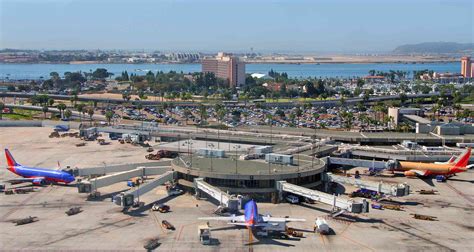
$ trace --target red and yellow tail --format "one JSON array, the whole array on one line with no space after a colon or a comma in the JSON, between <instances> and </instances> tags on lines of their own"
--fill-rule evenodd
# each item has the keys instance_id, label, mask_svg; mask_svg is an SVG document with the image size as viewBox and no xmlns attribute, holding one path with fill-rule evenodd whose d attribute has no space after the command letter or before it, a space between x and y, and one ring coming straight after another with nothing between
<instances>
[{"instance_id":1,"label":"red and yellow tail","mask_svg":"<svg viewBox=\"0 0 474 252\"><path fill-rule=\"evenodd\" d=\"M468 148L466 152L460 156L456 163L454 164L453 169L456 172L460 172L465 171L467 170L466 166L468 165L471 155L471 148Z\"/></svg>"},{"instance_id":2,"label":"red and yellow tail","mask_svg":"<svg viewBox=\"0 0 474 252\"><path fill-rule=\"evenodd\" d=\"M8 167L18 166L19 165L15 160L12 155L7 148L6 150L5 148L5 154L7 162Z\"/></svg>"}]
</instances>

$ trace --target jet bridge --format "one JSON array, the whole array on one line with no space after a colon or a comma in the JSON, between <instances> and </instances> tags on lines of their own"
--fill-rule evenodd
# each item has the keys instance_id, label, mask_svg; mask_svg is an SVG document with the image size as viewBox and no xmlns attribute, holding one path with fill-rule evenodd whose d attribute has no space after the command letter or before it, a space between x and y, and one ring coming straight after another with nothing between
<instances>
[{"instance_id":1,"label":"jet bridge","mask_svg":"<svg viewBox=\"0 0 474 252\"><path fill-rule=\"evenodd\" d=\"M341 183L342 184L352 185L356 187L370 190L389 195L398 197L405 196L409 195L410 191L410 187L407 183L397 184L379 182L357 179L350 177L341 176L335 175L331 173L326 173L324 176L325 180L329 182Z\"/></svg>"},{"instance_id":2,"label":"jet bridge","mask_svg":"<svg viewBox=\"0 0 474 252\"><path fill-rule=\"evenodd\" d=\"M125 171L96 178L88 180L83 180L77 184L79 194L80 193L90 193L96 191L100 188L104 187L123 181L127 180L134 177L142 177L154 175L160 175L170 170L170 167L162 166L158 167L139 167L133 170Z\"/></svg>"},{"instance_id":3,"label":"jet bridge","mask_svg":"<svg viewBox=\"0 0 474 252\"><path fill-rule=\"evenodd\" d=\"M139 186L135 189L118 195L113 198L113 202L117 205L121 206L125 208L131 207L134 203L136 198L142 195L147 193L152 190L168 181L174 180L175 175L175 171L166 171L166 172L151 180L143 185Z\"/></svg>"},{"instance_id":4,"label":"jet bridge","mask_svg":"<svg viewBox=\"0 0 474 252\"><path fill-rule=\"evenodd\" d=\"M74 176L82 176L80 177L89 176L94 176L101 175L99 176L105 175L109 173L114 173L127 171L141 167L147 167L168 166L172 165L170 160L161 160L159 161L153 162L133 163L127 164L111 165L107 165L105 162L103 166L84 168L74 168L70 170Z\"/></svg>"},{"instance_id":5,"label":"jet bridge","mask_svg":"<svg viewBox=\"0 0 474 252\"><path fill-rule=\"evenodd\" d=\"M229 208L229 209L234 211L238 210L239 202L239 200L234 196L230 195L227 193L222 191L218 188L211 185L206 182L205 182L203 178L195 178L194 181L195 188L197 193L200 191L205 193L216 200L222 205Z\"/></svg>"},{"instance_id":6,"label":"jet bridge","mask_svg":"<svg viewBox=\"0 0 474 252\"><path fill-rule=\"evenodd\" d=\"M289 183L285 181L277 181L276 186L278 191L280 195L280 200L282 197L282 193L286 192L305 197L326 204L333 206L333 210L341 213L345 211L353 213L364 213L369 212L369 203L364 199L360 202L356 202L350 199L346 199L329 194L319 191L310 189Z\"/></svg>"},{"instance_id":7,"label":"jet bridge","mask_svg":"<svg viewBox=\"0 0 474 252\"><path fill-rule=\"evenodd\" d=\"M370 160L358 159L344 158L332 157L328 157L328 163L331 164L342 165L356 167L364 167L382 170L385 169L389 169L393 167L394 163L389 161L389 162Z\"/></svg>"}]
</instances>

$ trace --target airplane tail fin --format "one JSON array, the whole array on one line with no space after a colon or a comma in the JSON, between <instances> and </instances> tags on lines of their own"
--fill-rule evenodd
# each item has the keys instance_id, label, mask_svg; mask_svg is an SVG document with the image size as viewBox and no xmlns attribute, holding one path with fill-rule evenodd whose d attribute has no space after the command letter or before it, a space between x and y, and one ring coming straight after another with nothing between
<instances>
[{"instance_id":1,"label":"airplane tail fin","mask_svg":"<svg viewBox=\"0 0 474 252\"><path fill-rule=\"evenodd\" d=\"M19 164L17 163L8 149L5 149L5 154L7 162L7 164L9 167L12 166L18 166Z\"/></svg>"},{"instance_id":2,"label":"airplane tail fin","mask_svg":"<svg viewBox=\"0 0 474 252\"><path fill-rule=\"evenodd\" d=\"M468 164L471 154L471 148L468 148L466 152L461 155L455 164L454 167L459 168L466 168L466 167Z\"/></svg>"}]
</instances>

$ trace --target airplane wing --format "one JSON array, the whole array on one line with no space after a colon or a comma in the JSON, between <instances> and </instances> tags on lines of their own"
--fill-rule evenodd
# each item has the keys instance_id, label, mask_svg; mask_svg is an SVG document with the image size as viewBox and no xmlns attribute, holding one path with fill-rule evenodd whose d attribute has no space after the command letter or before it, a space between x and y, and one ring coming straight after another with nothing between
<instances>
[{"instance_id":1,"label":"airplane wing","mask_svg":"<svg viewBox=\"0 0 474 252\"><path fill-rule=\"evenodd\" d=\"M43 184L43 182L45 178L43 177L36 177L32 178L17 178L4 181L5 182L13 184L17 184L29 182L35 184Z\"/></svg>"},{"instance_id":2,"label":"airplane wing","mask_svg":"<svg viewBox=\"0 0 474 252\"><path fill-rule=\"evenodd\" d=\"M236 216L232 215L234 216L218 217L201 217L197 219L202 220L211 220L220 221L235 222L239 222L243 223L245 222L245 218L244 215ZM230 223L233 224L237 224L235 223Z\"/></svg>"},{"instance_id":3,"label":"airplane wing","mask_svg":"<svg viewBox=\"0 0 474 252\"><path fill-rule=\"evenodd\" d=\"M266 216L262 216L264 222L303 222L307 221L305 219L291 218L274 217Z\"/></svg>"},{"instance_id":4,"label":"airplane wing","mask_svg":"<svg viewBox=\"0 0 474 252\"><path fill-rule=\"evenodd\" d=\"M431 173L427 170L423 170L425 171L421 170L410 170L408 171L416 174L420 176L427 176Z\"/></svg>"}]
</instances>

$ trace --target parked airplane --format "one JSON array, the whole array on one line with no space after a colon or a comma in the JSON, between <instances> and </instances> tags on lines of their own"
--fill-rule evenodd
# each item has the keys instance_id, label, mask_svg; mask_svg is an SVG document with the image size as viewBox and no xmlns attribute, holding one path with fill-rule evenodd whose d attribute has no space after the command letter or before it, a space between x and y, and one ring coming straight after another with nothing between
<instances>
[{"instance_id":1,"label":"parked airplane","mask_svg":"<svg viewBox=\"0 0 474 252\"><path fill-rule=\"evenodd\" d=\"M285 222L303 222L307 220L303 219L274 217L262 215L258 214L258 208L256 202L253 200L251 200L245 204L244 209L244 215L237 216L233 215L228 217L203 217L198 219L203 220L207 220L228 221L228 224L248 227L249 229L258 228L264 229L273 227Z\"/></svg>"},{"instance_id":2,"label":"parked airplane","mask_svg":"<svg viewBox=\"0 0 474 252\"><path fill-rule=\"evenodd\" d=\"M396 171L403 171L405 176L410 176L412 177L417 176L421 176L442 175L446 177L452 176L456 173L464 172L469 168L468 164L471 154L471 148L469 148L455 160L452 162L442 164L432 163L408 162L400 161Z\"/></svg>"},{"instance_id":3,"label":"parked airplane","mask_svg":"<svg viewBox=\"0 0 474 252\"><path fill-rule=\"evenodd\" d=\"M68 184L76 180L72 174L56 169L57 170L23 166L17 163L11 154L8 149L4 149L8 167L6 169L24 178L19 178L6 181L4 182L15 184L19 183L30 182L36 185L43 185L53 183L61 183Z\"/></svg>"}]
</instances>

